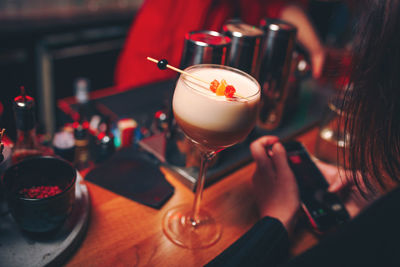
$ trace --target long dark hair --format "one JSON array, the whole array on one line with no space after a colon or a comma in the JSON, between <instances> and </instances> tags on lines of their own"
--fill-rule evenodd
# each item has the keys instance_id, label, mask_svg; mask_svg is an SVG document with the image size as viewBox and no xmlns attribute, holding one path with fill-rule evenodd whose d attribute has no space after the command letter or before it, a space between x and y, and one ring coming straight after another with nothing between
<instances>
[{"instance_id":1,"label":"long dark hair","mask_svg":"<svg viewBox=\"0 0 400 267\"><path fill-rule=\"evenodd\" d=\"M363 182L368 190L375 193L381 189L388 189L388 182L400 183L400 6L398 0L368 0L362 2L364 12L360 17L354 46L353 69L351 76L353 90L347 90L343 110L348 114L345 124L345 130L353 138L348 147L348 168L352 171L356 184L360 187L360 180L356 179L356 174L361 174Z\"/></svg>"}]
</instances>

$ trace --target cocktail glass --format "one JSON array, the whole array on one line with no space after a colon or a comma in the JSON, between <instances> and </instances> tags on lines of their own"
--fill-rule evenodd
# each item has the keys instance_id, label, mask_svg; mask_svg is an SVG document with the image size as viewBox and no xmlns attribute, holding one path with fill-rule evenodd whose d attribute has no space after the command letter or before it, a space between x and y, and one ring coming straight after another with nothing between
<instances>
[{"instance_id":1,"label":"cocktail glass","mask_svg":"<svg viewBox=\"0 0 400 267\"><path fill-rule=\"evenodd\" d=\"M173 98L173 111L176 121L189 140L191 140L200 153L201 157L198 179L195 190L194 201L192 205L184 205L173 208L166 213L163 220L163 230L167 237L174 243L187 248L204 248L212 245L220 238L222 230L221 225L206 211L200 208L202 196L208 163L218 152L245 139L255 125L260 97L260 87L257 81L245 72L226 66L210 64L202 64L189 67L185 71L196 77L211 83L215 79L219 81L223 79L236 88L236 94L232 99L224 96L218 96L209 89L209 85L201 82L188 75L182 74L177 82Z\"/></svg>"}]
</instances>

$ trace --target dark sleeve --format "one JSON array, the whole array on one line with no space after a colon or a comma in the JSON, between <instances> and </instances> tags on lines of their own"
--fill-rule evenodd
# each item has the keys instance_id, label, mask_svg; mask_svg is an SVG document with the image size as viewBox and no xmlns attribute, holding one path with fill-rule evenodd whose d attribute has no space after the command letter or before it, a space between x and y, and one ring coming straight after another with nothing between
<instances>
[{"instance_id":1,"label":"dark sleeve","mask_svg":"<svg viewBox=\"0 0 400 267\"><path fill-rule=\"evenodd\" d=\"M274 266L287 259L289 244L288 235L285 228L279 220L269 217L264 217L251 228L248 232L223 252L206 265L207 267L216 266Z\"/></svg>"},{"instance_id":2,"label":"dark sleeve","mask_svg":"<svg viewBox=\"0 0 400 267\"><path fill-rule=\"evenodd\" d=\"M400 266L400 248L399 244L400 236L400 187L397 190L390 193L375 202L368 208L351 221L341 227L331 234L326 236L315 246L304 253L292 259L284 265L285 267L292 266L322 266L326 267L349 266Z\"/></svg>"}]
</instances>

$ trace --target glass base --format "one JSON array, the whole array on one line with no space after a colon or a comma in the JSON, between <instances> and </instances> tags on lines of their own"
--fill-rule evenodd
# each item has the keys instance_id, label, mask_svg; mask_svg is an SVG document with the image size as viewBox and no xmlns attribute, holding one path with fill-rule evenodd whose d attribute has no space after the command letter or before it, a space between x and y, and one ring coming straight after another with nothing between
<instances>
[{"instance_id":1,"label":"glass base","mask_svg":"<svg viewBox=\"0 0 400 267\"><path fill-rule=\"evenodd\" d=\"M163 219L163 230L166 236L174 243L183 247L192 249L209 247L218 241L221 236L222 230L221 225L216 222L210 215L209 213L203 210L200 210L197 220L193 222L192 215L192 206L185 205L173 208L167 212Z\"/></svg>"}]
</instances>

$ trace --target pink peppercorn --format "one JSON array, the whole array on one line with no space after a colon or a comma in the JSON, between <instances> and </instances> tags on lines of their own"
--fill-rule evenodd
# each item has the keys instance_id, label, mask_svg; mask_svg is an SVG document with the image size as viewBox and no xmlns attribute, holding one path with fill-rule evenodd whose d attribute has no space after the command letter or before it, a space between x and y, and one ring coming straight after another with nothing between
<instances>
[{"instance_id":1,"label":"pink peppercorn","mask_svg":"<svg viewBox=\"0 0 400 267\"><path fill-rule=\"evenodd\" d=\"M54 196L62 192L62 191L59 186L55 185L56 186L36 186L29 188L24 188L19 191L19 194L26 198L36 199L40 199L49 197Z\"/></svg>"}]
</instances>

